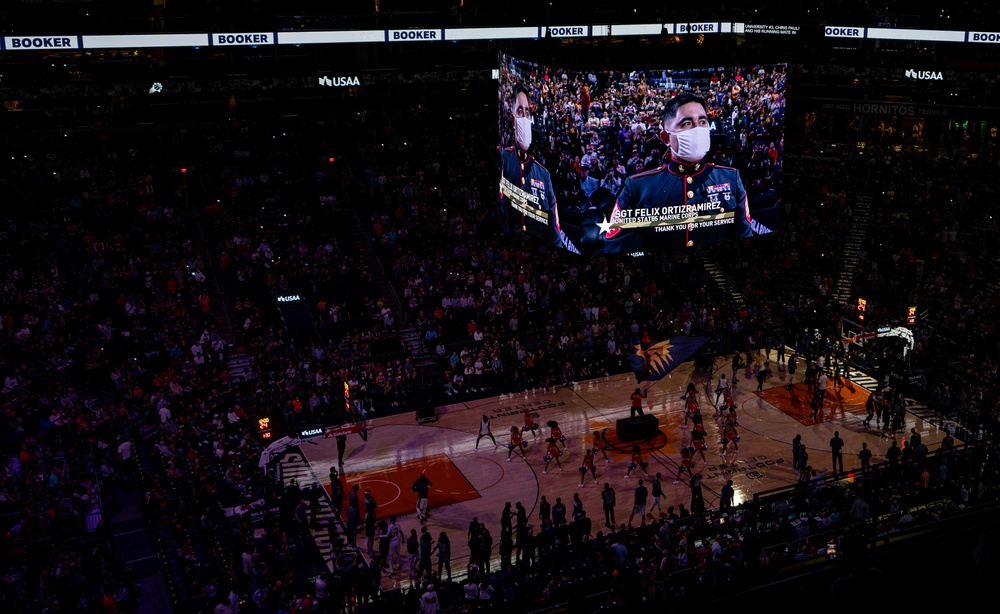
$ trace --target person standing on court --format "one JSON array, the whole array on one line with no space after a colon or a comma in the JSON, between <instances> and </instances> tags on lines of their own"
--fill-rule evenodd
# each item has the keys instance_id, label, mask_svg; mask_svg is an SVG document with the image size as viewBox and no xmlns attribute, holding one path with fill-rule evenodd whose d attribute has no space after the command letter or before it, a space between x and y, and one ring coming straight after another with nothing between
<instances>
[{"instance_id":1,"label":"person standing on court","mask_svg":"<svg viewBox=\"0 0 1000 614\"><path fill-rule=\"evenodd\" d=\"M406 541L406 546L408 557L408 573L410 581L411 589L418 583L416 582L420 551L420 543L419 538L415 529L411 529Z\"/></svg>"},{"instance_id":2,"label":"person standing on court","mask_svg":"<svg viewBox=\"0 0 1000 614\"><path fill-rule=\"evenodd\" d=\"M421 534L419 540L419 559L416 577L418 584L421 580L426 572L428 580L433 580L432 565L432 555L434 544L432 536L425 525L421 529Z\"/></svg>"},{"instance_id":3,"label":"person standing on court","mask_svg":"<svg viewBox=\"0 0 1000 614\"><path fill-rule=\"evenodd\" d=\"M450 565L451 551L450 539L445 532L441 531L436 545L432 548L438 552L438 567L437 576L441 580L443 571L447 571L447 577L444 581L451 582L451 569Z\"/></svg>"},{"instance_id":4,"label":"person standing on court","mask_svg":"<svg viewBox=\"0 0 1000 614\"><path fill-rule=\"evenodd\" d=\"M512 524L513 515L512 504L509 500L505 505L500 517L500 523L501 537L506 534L513 534L513 522Z\"/></svg>"},{"instance_id":5,"label":"person standing on court","mask_svg":"<svg viewBox=\"0 0 1000 614\"><path fill-rule=\"evenodd\" d=\"M767 378L771 376L771 371L769 367L769 363L765 362L763 367L757 373L756 377L758 384L756 392L759 394L763 394L763 386L764 382Z\"/></svg>"},{"instance_id":6,"label":"person standing on court","mask_svg":"<svg viewBox=\"0 0 1000 614\"><path fill-rule=\"evenodd\" d=\"M359 495L359 484L355 483L352 486L348 499L347 513L345 518L349 541L352 547L355 543L357 533L361 520L361 512L362 510ZM353 513L353 528L352 525L352 511Z\"/></svg>"},{"instance_id":7,"label":"person standing on court","mask_svg":"<svg viewBox=\"0 0 1000 614\"><path fill-rule=\"evenodd\" d=\"M593 431L592 438L592 448L595 456L597 452L601 452L604 458L606 463L610 463L610 459L607 452L607 444L598 431Z\"/></svg>"},{"instance_id":8,"label":"person standing on court","mask_svg":"<svg viewBox=\"0 0 1000 614\"><path fill-rule=\"evenodd\" d=\"M649 508L648 517L652 519L653 517L652 511L654 506L662 518L663 512L661 505L661 499L664 493L663 493L661 481L661 473L657 472L652 482L651 493L653 497L653 501Z\"/></svg>"},{"instance_id":9,"label":"person standing on court","mask_svg":"<svg viewBox=\"0 0 1000 614\"><path fill-rule=\"evenodd\" d=\"M615 490L611 487L609 483L605 483L601 495L606 523L606 527L613 529L615 525L615 511L616 497Z\"/></svg>"},{"instance_id":10,"label":"person standing on court","mask_svg":"<svg viewBox=\"0 0 1000 614\"><path fill-rule=\"evenodd\" d=\"M366 489L363 501L365 515L375 516L378 505L376 501L372 495L370 489Z\"/></svg>"},{"instance_id":11,"label":"person standing on court","mask_svg":"<svg viewBox=\"0 0 1000 614\"><path fill-rule=\"evenodd\" d=\"M343 502L345 497L344 486L339 477L336 467L331 466L330 471L330 481L331 505L338 517L343 509Z\"/></svg>"},{"instance_id":12,"label":"person standing on court","mask_svg":"<svg viewBox=\"0 0 1000 614\"><path fill-rule=\"evenodd\" d=\"M552 517L553 525L557 528L566 524L566 518L567 510L565 505L562 501L560 497L557 497L555 503L552 507Z\"/></svg>"},{"instance_id":13,"label":"person standing on court","mask_svg":"<svg viewBox=\"0 0 1000 614\"><path fill-rule=\"evenodd\" d=\"M539 512L540 528L543 530L551 525L551 505L543 494L539 504Z\"/></svg>"},{"instance_id":14,"label":"person standing on court","mask_svg":"<svg viewBox=\"0 0 1000 614\"><path fill-rule=\"evenodd\" d=\"M726 377L724 373L722 373L719 381L717 386L716 393L715 404L718 405L719 400L721 396L729 391L729 385Z\"/></svg>"},{"instance_id":15,"label":"person standing on court","mask_svg":"<svg viewBox=\"0 0 1000 614\"><path fill-rule=\"evenodd\" d=\"M861 464L861 469L863 474L867 474L871 468L872 451L868 449L867 443L862 442L862 450L857 454Z\"/></svg>"},{"instance_id":16,"label":"person standing on court","mask_svg":"<svg viewBox=\"0 0 1000 614\"><path fill-rule=\"evenodd\" d=\"M807 356L805 374L805 382L807 386L807 393L815 395L815 380L817 373L814 361L808 360Z\"/></svg>"},{"instance_id":17,"label":"person standing on court","mask_svg":"<svg viewBox=\"0 0 1000 614\"><path fill-rule=\"evenodd\" d=\"M374 553L374 538L376 530L376 514L377 504L371 494L370 490L366 490L364 500L364 514L365 532L367 540L366 549L368 556L372 557Z\"/></svg>"},{"instance_id":18,"label":"person standing on court","mask_svg":"<svg viewBox=\"0 0 1000 614\"><path fill-rule=\"evenodd\" d=\"M559 426L557 421L554 420L550 420L546 423L550 430L550 437L556 440L557 443L561 443L564 449L565 448L567 439Z\"/></svg>"},{"instance_id":19,"label":"person standing on court","mask_svg":"<svg viewBox=\"0 0 1000 614\"><path fill-rule=\"evenodd\" d=\"M483 415L479 430L478 436L476 442L476 448L477 450L481 439L485 437L489 437L496 447L498 445L491 431L491 425L488 416Z\"/></svg>"},{"instance_id":20,"label":"person standing on court","mask_svg":"<svg viewBox=\"0 0 1000 614\"><path fill-rule=\"evenodd\" d=\"M509 463L515 450L521 455L523 460L525 457L524 449L526 445L522 438L522 431L516 426L512 426L510 432L510 441L508 445L508 456L507 461Z\"/></svg>"},{"instance_id":21,"label":"person standing on court","mask_svg":"<svg viewBox=\"0 0 1000 614\"><path fill-rule=\"evenodd\" d=\"M428 516L427 510L429 489L432 485L431 481L422 472L412 486L412 490L416 492L418 497L416 509L417 516L420 521L425 521Z\"/></svg>"},{"instance_id":22,"label":"person standing on court","mask_svg":"<svg viewBox=\"0 0 1000 614\"><path fill-rule=\"evenodd\" d=\"M388 563L390 571L389 576L392 577L396 571L400 571L401 567L401 562L400 551L403 533L401 527L397 524L395 516L391 516L388 528L389 542Z\"/></svg>"},{"instance_id":23,"label":"person standing on court","mask_svg":"<svg viewBox=\"0 0 1000 614\"><path fill-rule=\"evenodd\" d=\"M803 446L801 434L796 434L792 441L792 458L793 472L798 473L803 468L800 464L800 459Z\"/></svg>"},{"instance_id":24,"label":"person standing on court","mask_svg":"<svg viewBox=\"0 0 1000 614\"><path fill-rule=\"evenodd\" d=\"M357 505L357 499L354 495L349 502L347 509L345 526L347 542L352 548L356 543L356 537L359 524L359 509Z\"/></svg>"},{"instance_id":25,"label":"person standing on court","mask_svg":"<svg viewBox=\"0 0 1000 614\"><path fill-rule=\"evenodd\" d=\"M640 447L637 445L633 445L632 456L632 460L627 469L627 473L623 476L627 479L630 478L631 471L637 468L641 468L646 476L648 476L648 471L649 463L644 460Z\"/></svg>"},{"instance_id":26,"label":"person standing on court","mask_svg":"<svg viewBox=\"0 0 1000 614\"><path fill-rule=\"evenodd\" d=\"M581 478L578 487L583 487L585 477L588 471L590 472L595 484L598 482L596 476L596 470L594 465L593 450L588 448L585 452L585 456L582 464L580 468Z\"/></svg>"},{"instance_id":27,"label":"person standing on court","mask_svg":"<svg viewBox=\"0 0 1000 614\"><path fill-rule=\"evenodd\" d=\"M515 503L515 511L514 515L515 525L515 533L518 528L527 526L527 512L522 503L519 501Z\"/></svg>"},{"instance_id":28,"label":"person standing on court","mask_svg":"<svg viewBox=\"0 0 1000 614\"><path fill-rule=\"evenodd\" d=\"M524 426L521 430L522 434L527 431L532 431L533 437L537 437L538 424L534 420L529 407L525 407L523 412Z\"/></svg>"},{"instance_id":29,"label":"person standing on court","mask_svg":"<svg viewBox=\"0 0 1000 614\"><path fill-rule=\"evenodd\" d=\"M634 418L638 414L641 418L644 414L642 407L642 401L648 397L648 391L641 391L641 389L637 387L630 397L631 408L630 409L630 418Z\"/></svg>"},{"instance_id":30,"label":"person standing on court","mask_svg":"<svg viewBox=\"0 0 1000 614\"><path fill-rule=\"evenodd\" d=\"M738 381L738 371L743 365L741 354L739 351L734 353L732 361L732 384L735 385Z\"/></svg>"},{"instance_id":31,"label":"person standing on court","mask_svg":"<svg viewBox=\"0 0 1000 614\"><path fill-rule=\"evenodd\" d=\"M705 508L703 491L702 488L702 474L699 473L692 476L689 485L691 489L691 514L699 514L703 512Z\"/></svg>"},{"instance_id":32,"label":"person standing on court","mask_svg":"<svg viewBox=\"0 0 1000 614\"><path fill-rule=\"evenodd\" d=\"M725 485L722 488L720 492L720 511L726 512L732 510L735 494L733 486L733 480L729 479Z\"/></svg>"},{"instance_id":33,"label":"person standing on court","mask_svg":"<svg viewBox=\"0 0 1000 614\"><path fill-rule=\"evenodd\" d=\"M545 465L543 470L543 474L547 474L547 470L552 460L556 462L561 472L562 471L561 460L560 462L559 457L562 453L556 444L557 439L550 437L546 439L547 446L545 454L543 458Z\"/></svg>"},{"instance_id":34,"label":"person standing on court","mask_svg":"<svg viewBox=\"0 0 1000 614\"><path fill-rule=\"evenodd\" d=\"M843 458L843 454L844 440L839 435L839 431L835 431L833 438L830 439L830 444L832 455L832 465L831 469L834 474L840 473L844 473Z\"/></svg>"},{"instance_id":35,"label":"person standing on court","mask_svg":"<svg viewBox=\"0 0 1000 614\"><path fill-rule=\"evenodd\" d=\"M527 511L519 500L516 504L514 536L515 540L516 555L515 560L519 565L523 556L527 557L526 547L530 544L530 540L529 536L530 530L528 523Z\"/></svg>"},{"instance_id":36,"label":"person standing on court","mask_svg":"<svg viewBox=\"0 0 1000 614\"><path fill-rule=\"evenodd\" d=\"M873 417L875 418L877 401L875 393L870 393L866 401L865 406L867 414L862 423L866 428L868 428Z\"/></svg>"},{"instance_id":37,"label":"person standing on court","mask_svg":"<svg viewBox=\"0 0 1000 614\"><path fill-rule=\"evenodd\" d=\"M815 418L819 412L823 409L828 382L828 377L823 369L819 369L816 381L816 390L813 405L813 412L812 417Z\"/></svg>"},{"instance_id":38,"label":"person standing on court","mask_svg":"<svg viewBox=\"0 0 1000 614\"><path fill-rule=\"evenodd\" d=\"M634 490L634 502L633 509L628 522L631 528L633 518L638 514L640 518L642 527L647 523L645 517L646 513L646 503L648 496L648 491L641 478Z\"/></svg>"},{"instance_id":39,"label":"person standing on court","mask_svg":"<svg viewBox=\"0 0 1000 614\"><path fill-rule=\"evenodd\" d=\"M834 391L840 390L844 386L843 377L843 362L838 362L834 369Z\"/></svg>"},{"instance_id":40,"label":"person standing on court","mask_svg":"<svg viewBox=\"0 0 1000 614\"><path fill-rule=\"evenodd\" d=\"M338 465L343 468L344 462L344 456L346 447L347 434L338 434L336 437L336 442L338 454Z\"/></svg>"}]
</instances>

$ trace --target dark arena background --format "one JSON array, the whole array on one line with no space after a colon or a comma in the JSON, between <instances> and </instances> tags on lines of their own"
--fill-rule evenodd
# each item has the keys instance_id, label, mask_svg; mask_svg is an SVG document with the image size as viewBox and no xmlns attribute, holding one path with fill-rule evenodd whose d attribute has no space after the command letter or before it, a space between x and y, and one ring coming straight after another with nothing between
<instances>
[{"instance_id":1,"label":"dark arena background","mask_svg":"<svg viewBox=\"0 0 1000 614\"><path fill-rule=\"evenodd\" d=\"M951 605L985 599L998 569L998 206L994 178L1000 170L1000 15L986 3L825 2L715 3L680 8L647 0L267 2L163 0L9 0L0 9L0 452L1 603L8 612L680 612L786 604L820 610Z\"/></svg>"}]
</instances>

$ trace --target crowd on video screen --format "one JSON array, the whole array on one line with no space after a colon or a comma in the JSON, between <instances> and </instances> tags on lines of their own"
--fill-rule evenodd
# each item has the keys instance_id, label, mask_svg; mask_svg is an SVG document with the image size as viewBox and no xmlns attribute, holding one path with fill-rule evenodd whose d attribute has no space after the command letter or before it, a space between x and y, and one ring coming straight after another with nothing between
<instances>
[{"instance_id":1,"label":"crowd on video screen","mask_svg":"<svg viewBox=\"0 0 1000 614\"><path fill-rule=\"evenodd\" d=\"M776 221L759 222L756 213L778 204L784 155L784 120L786 69L785 64L676 70L573 72L522 61L501 54L498 91L501 168L500 200L510 231L532 235L577 253L633 252L637 248L649 251L769 233ZM646 184L638 191L650 194L639 210L615 210L630 177L653 175L672 160L663 114L671 99L684 93L703 98L711 146L703 161L715 168L728 167L729 175L718 169L705 188L708 197L696 206L697 190L686 192L690 199L684 199L683 179L675 187ZM723 216L704 215L725 209L708 210L718 202L741 199L745 194L746 210ZM637 228L636 240L614 247L613 235Z\"/></svg>"}]
</instances>

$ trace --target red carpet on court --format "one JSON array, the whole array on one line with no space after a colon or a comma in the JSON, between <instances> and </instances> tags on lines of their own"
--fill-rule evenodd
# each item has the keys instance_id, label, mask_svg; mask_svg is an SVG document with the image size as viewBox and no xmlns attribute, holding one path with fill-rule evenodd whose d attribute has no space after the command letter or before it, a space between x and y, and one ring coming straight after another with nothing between
<instances>
[{"instance_id":1,"label":"red carpet on court","mask_svg":"<svg viewBox=\"0 0 1000 614\"><path fill-rule=\"evenodd\" d=\"M423 471L431 483L428 500L428 510L478 498L480 495L447 455L440 454L375 470L347 473L341 477L345 492L349 494L355 482L359 485L359 498L363 500L365 490L369 488L378 505L378 517L401 516L415 512L417 498L411 487ZM342 516L346 516L346 498ZM329 494L329 483L325 485ZM359 515L363 514L363 510L359 510Z\"/></svg>"},{"instance_id":2,"label":"red carpet on court","mask_svg":"<svg viewBox=\"0 0 1000 614\"><path fill-rule=\"evenodd\" d=\"M763 390L762 399L806 426L833 419L839 419L866 414L865 404L870 393L853 382L849 382L839 390L828 388L822 413L813 420L810 402L813 395L804 383L795 384L790 390L785 386L778 386Z\"/></svg>"}]
</instances>

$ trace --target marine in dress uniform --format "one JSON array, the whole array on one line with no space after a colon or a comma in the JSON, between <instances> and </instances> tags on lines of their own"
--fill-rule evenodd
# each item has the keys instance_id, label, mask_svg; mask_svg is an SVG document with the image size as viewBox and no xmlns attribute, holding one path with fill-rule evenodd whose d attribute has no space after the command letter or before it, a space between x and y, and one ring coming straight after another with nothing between
<instances>
[{"instance_id":1,"label":"marine in dress uniform","mask_svg":"<svg viewBox=\"0 0 1000 614\"><path fill-rule=\"evenodd\" d=\"M552 184L550 172L529 153L519 151L515 148L508 148L501 154L502 178L500 192L502 210L505 215L512 230L519 229L528 234L561 246L558 236L558 215L556 211L556 196Z\"/></svg>"},{"instance_id":2,"label":"marine in dress uniform","mask_svg":"<svg viewBox=\"0 0 1000 614\"><path fill-rule=\"evenodd\" d=\"M500 193L501 209L512 232L523 232L563 248L579 253L560 228L555 193L550 172L531 155L532 129L530 102L527 91L523 87L517 86L511 100L511 118L514 134L514 146L505 148L501 155L501 170Z\"/></svg>"},{"instance_id":3,"label":"marine in dress uniform","mask_svg":"<svg viewBox=\"0 0 1000 614\"><path fill-rule=\"evenodd\" d=\"M713 225L691 228L691 224L673 224L667 232L658 232L655 227L635 228L612 228L605 233L605 253L630 253L647 249L667 249L718 242L732 238L747 238L752 236L751 220L747 195L737 169L701 162L690 164L670 158L667 163L653 170L637 174L626 180L617 198L610 223L627 222L629 218L646 215L664 217L671 216L669 222L697 218L702 224L712 221L709 216L731 213L733 220L730 224L728 218L716 217ZM632 216L622 215L624 211L635 211Z\"/></svg>"},{"instance_id":4,"label":"marine in dress uniform","mask_svg":"<svg viewBox=\"0 0 1000 614\"><path fill-rule=\"evenodd\" d=\"M747 195L738 170L705 162L711 143L707 109L704 99L691 93L683 93L670 100L665 107L661 138L670 148L670 156L665 164L648 172L639 173L627 179L617 197L610 219L600 225L604 236L606 253L629 253L653 249L666 249L753 236Z\"/></svg>"}]
</instances>

